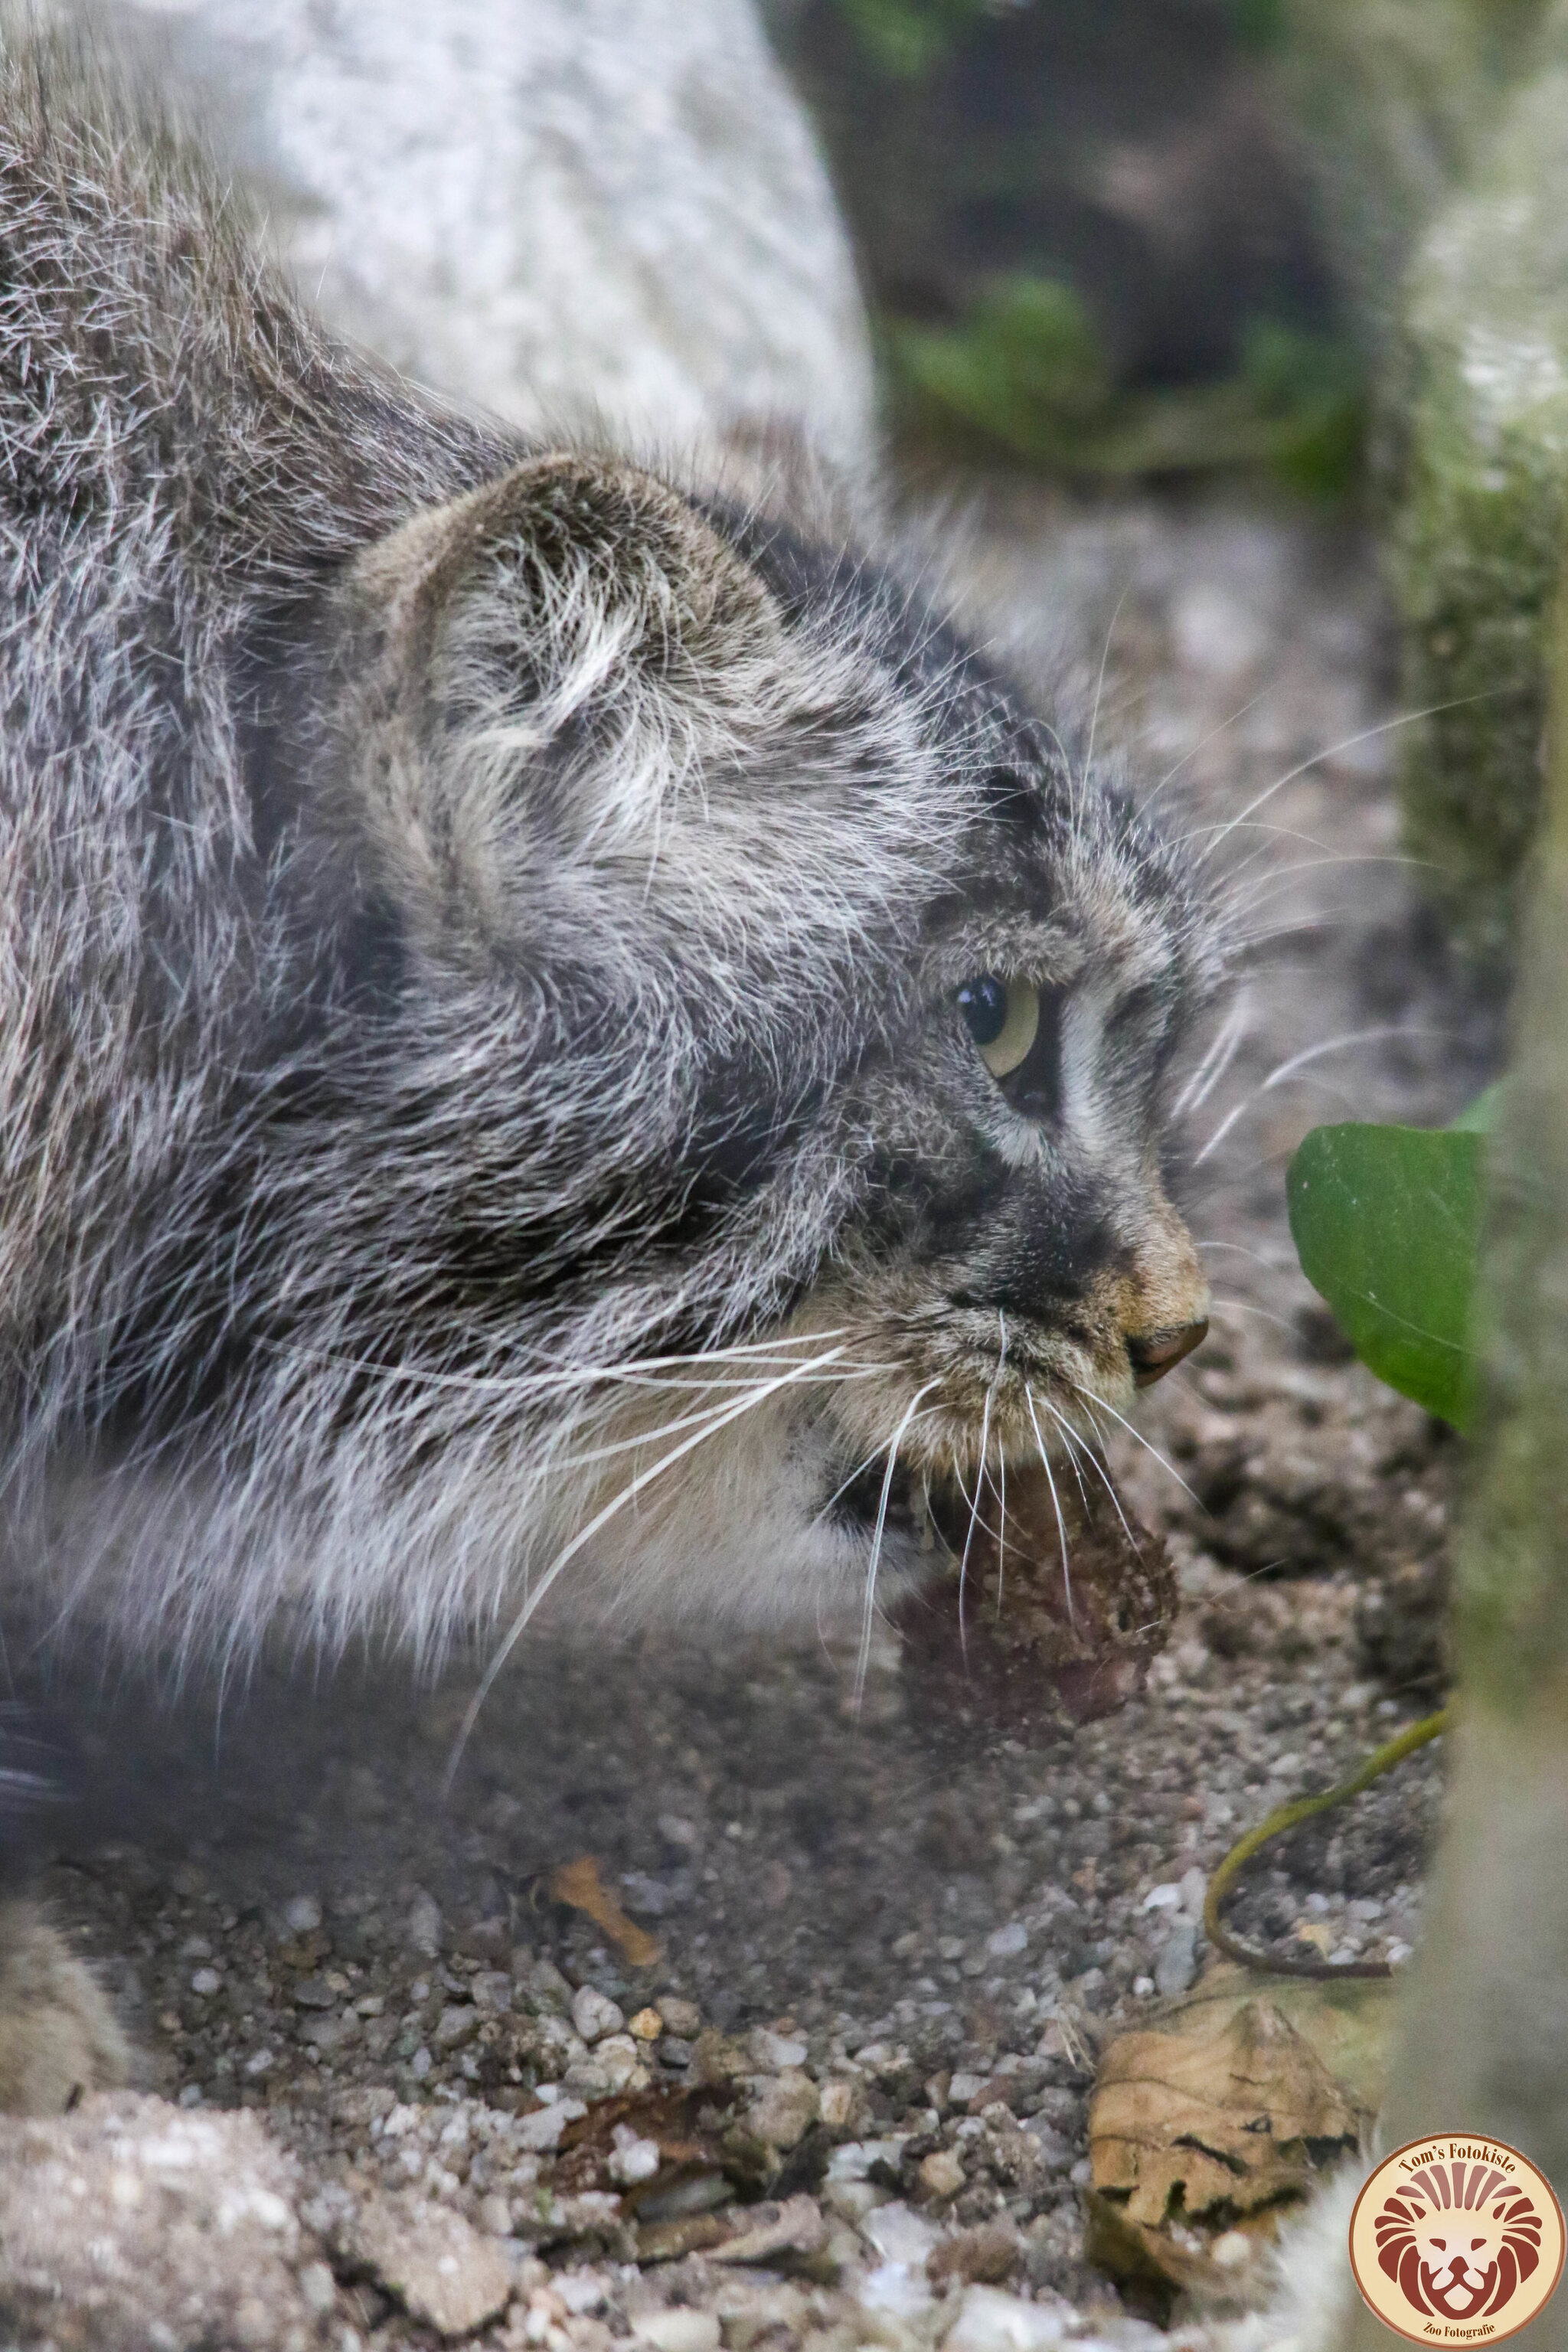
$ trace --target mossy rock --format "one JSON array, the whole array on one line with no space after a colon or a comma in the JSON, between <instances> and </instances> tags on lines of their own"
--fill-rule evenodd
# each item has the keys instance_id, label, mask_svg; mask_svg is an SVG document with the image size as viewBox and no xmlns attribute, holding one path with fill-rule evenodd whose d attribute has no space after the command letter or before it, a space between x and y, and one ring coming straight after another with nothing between
<instances>
[{"instance_id":1,"label":"mossy rock","mask_svg":"<svg viewBox=\"0 0 1568 2352\"><path fill-rule=\"evenodd\" d=\"M1467 172L1493 128L1505 89L1539 19L1542 0L1276 0L1268 12L1275 94L1299 141L1316 194L1320 230L1346 311L1369 348L1382 350L1398 319L1398 290L1411 253L1439 205Z\"/></svg>"},{"instance_id":2,"label":"mossy rock","mask_svg":"<svg viewBox=\"0 0 1568 2352\"><path fill-rule=\"evenodd\" d=\"M1407 847L1429 865L1429 883L1479 961L1505 969L1518 880L1538 814L1544 699L1542 629L1563 567L1568 472L1568 0L1556 0L1539 70L1510 100L1486 161L1469 186L1445 205L1423 241L1407 289L1403 331L1389 373L1397 449L1391 569L1404 628L1403 698L1407 710L1430 712L1405 735L1402 775Z\"/></svg>"}]
</instances>

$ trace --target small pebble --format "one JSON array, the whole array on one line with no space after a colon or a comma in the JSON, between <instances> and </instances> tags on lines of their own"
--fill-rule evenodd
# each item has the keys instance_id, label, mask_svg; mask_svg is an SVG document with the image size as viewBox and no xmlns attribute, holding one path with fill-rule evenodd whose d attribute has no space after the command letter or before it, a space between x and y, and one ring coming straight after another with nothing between
<instances>
[{"instance_id":1,"label":"small pebble","mask_svg":"<svg viewBox=\"0 0 1568 2352\"><path fill-rule=\"evenodd\" d=\"M331 2312L336 2300L336 2284L331 2269L323 2263L314 2262L305 2265L298 2274L298 2283L302 2298L312 2312L321 2317Z\"/></svg>"},{"instance_id":2,"label":"small pebble","mask_svg":"<svg viewBox=\"0 0 1568 2352\"><path fill-rule=\"evenodd\" d=\"M574 2029L584 2042L592 2043L605 2036L621 2033L626 2022L624 2013L612 2000L590 1985L584 1985L578 1990L572 2002L571 2016Z\"/></svg>"},{"instance_id":3,"label":"small pebble","mask_svg":"<svg viewBox=\"0 0 1568 2352\"><path fill-rule=\"evenodd\" d=\"M662 2159L661 2150L657 2140L641 2137L625 2124L614 2126L614 2148L609 2163L611 2177L623 2187L631 2188L651 2179L659 2169Z\"/></svg>"},{"instance_id":4,"label":"small pebble","mask_svg":"<svg viewBox=\"0 0 1568 2352\"><path fill-rule=\"evenodd\" d=\"M957 2196L965 2185L966 2176L963 2162L955 2150L942 2147L926 2156L919 2165L918 2177L922 2189L934 2198L945 2200Z\"/></svg>"},{"instance_id":5,"label":"small pebble","mask_svg":"<svg viewBox=\"0 0 1568 2352\"><path fill-rule=\"evenodd\" d=\"M314 1895L300 1894L289 1899L283 1906L282 1916L284 1924L292 1935L301 1936L312 1933L322 1925L322 1910L319 1900Z\"/></svg>"},{"instance_id":6,"label":"small pebble","mask_svg":"<svg viewBox=\"0 0 1568 2352\"><path fill-rule=\"evenodd\" d=\"M409 1948L426 1959L434 1959L441 1949L443 1920L440 1906L428 1893L421 1890L412 1902L405 1922L405 1940Z\"/></svg>"},{"instance_id":7,"label":"small pebble","mask_svg":"<svg viewBox=\"0 0 1568 2352\"><path fill-rule=\"evenodd\" d=\"M765 2027L754 2029L751 2038L752 2053L764 2067L775 2072L803 2066L807 2057L807 2044L803 2041L778 2033Z\"/></svg>"},{"instance_id":8,"label":"small pebble","mask_svg":"<svg viewBox=\"0 0 1568 2352\"><path fill-rule=\"evenodd\" d=\"M1162 1946L1155 1960L1154 1981L1159 1992L1167 1998L1184 1992L1194 1982L1196 1972L1196 1928L1190 1925L1183 1924L1174 1928Z\"/></svg>"},{"instance_id":9,"label":"small pebble","mask_svg":"<svg viewBox=\"0 0 1568 2352\"><path fill-rule=\"evenodd\" d=\"M633 2322L636 2336L654 2347L654 2352L716 2352L721 2340L721 2323L715 2312L677 2308L638 2315Z\"/></svg>"}]
</instances>

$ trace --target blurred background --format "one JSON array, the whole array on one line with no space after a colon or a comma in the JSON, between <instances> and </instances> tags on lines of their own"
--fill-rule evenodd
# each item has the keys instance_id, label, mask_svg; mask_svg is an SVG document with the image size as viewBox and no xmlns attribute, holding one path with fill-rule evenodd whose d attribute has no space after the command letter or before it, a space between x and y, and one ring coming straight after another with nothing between
<instances>
[{"instance_id":1,"label":"blurred background","mask_svg":"<svg viewBox=\"0 0 1568 2352\"><path fill-rule=\"evenodd\" d=\"M189 2105L263 2107L312 2183L406 2186L566 2265L625 2264L590 2310L626 2312L632 2254L544 2133L491 2159L493 2119L526 2106L550 2042L571 2096L678 2090L700 2061L784 2084L817 2121L745 2155L707 2152L689 2251L736 2195L819 2201L823 2294L890 2270L910 2307L836 2305L829 2343L916 2345L931 2291L883 2210L941 2231L995 2227L994 2282L1099 2315L1097 2341L1148 2352L1176 2289L1085 2245L1089 2092L1098 2049L1203 1967L1202 1885L1243 1827L1424 1712L1447 1676L1442 1613L1456 1451L1444 1429L1357 1366L1300 1271L1284 1216L1283 1166L1308 1128L1341 1117L1447 1121L1493 1072L1539 781L1542 624L1559 573L1568 451L1568 0L128 0L93 12L187 100L263 209L278 256L327 315L398 367L546 434L592 424L703 467L767 464L800 438L880 494L895 532L1047 714L1099 701L1097 742L1220 867L1245 956L1229 1027L1180 1129L1185 1198L1215 1280L1214 1333L1108 1457L1127 1503L1171 1548L1182 1610L1144 1696L1086 1729L998 1695L980 1640L933 1658L888 1627L862 1706L848 1704L853 1642L533 1641L489 1699L454 1785L442 1777L479 1666L460 1658L434 1690L356 1662L314 1687L269 1660L216 1730L208 1695L174 1715L117 1689L83 1753L90 1800L49 1864L57 1901L97 1952L131 1957L123 1998L165 2090ZM1417 1936L1439 1770L1432 1755L1338 1825L1303 1832L1250 1883L1235 1924L1280 1950L1402 1962ZM659 2038L566 2033L585 1987ZM712 2299L713 2278L647 2255L647 2294ZM607 2326L574 2309L528 2342L608 2352ZM724 2326L732 2347L798 2341L805 2307ZM558 1890L585 1856L615 1902L589 1911ZM971 2352L1070 2340L1058 2333L965 2339Z\"/></svg>"},{"instance_id":2,"label":"blurred background","mask_svg":"<svg viewBox=\"0 0 1568 2352\"><path fill-rule=\"evenodd\" d=\"M887 460L903 501L1002 481L1063 511L1128 494L1229 495L1370 529L1404 725L1397 748L1404 843L1479 982L1507 973L1516 877L1533 820L1541 720L1539 626L1556 572L1568 405L1568 9L1562 0L55 0L114 28L177 91L263 208L278 253L326 315L401 369L547 434L591 424L672 456L798 436L862 478Z\"/></svg>"}]
</instances>

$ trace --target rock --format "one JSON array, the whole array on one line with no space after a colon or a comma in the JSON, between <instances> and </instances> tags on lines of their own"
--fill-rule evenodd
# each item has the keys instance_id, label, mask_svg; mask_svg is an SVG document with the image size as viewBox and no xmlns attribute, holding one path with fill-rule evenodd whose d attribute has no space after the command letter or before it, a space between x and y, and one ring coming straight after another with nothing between
<instances>
[{"instance_id":1,"label":"rock","mask_svg":"<svg viewBox=\"0 0 1568 2352\"><path fill-rule=\"evenodd\" d=\"M464 2046L476 2037L480 2024L480 2012L470 2003L453 2003L443 2008L436 2026L434 2041L437 2054L446 2055Z\"/></svg>"},{"instance_id":2,"label":"rock","mask_svg":"<svg viewBox=\"0 0 1568 2352\"><path fill-rule=\"evenodd\" d=\"M721 2326L717 2314L687 2308L674 2308L637 2315L633 2323L636 2337L654 2347L654 2352L717 2352L721 2336Z\"/></svg>"},{"instance_id":3,"label":"rock","mask_svg":"<svg viewBox=\"0 0 1568 2352\"><path fill-rule=\"evenodd\" d=\"M322 1915L321 1903L314 1895L301 1894L289 1899L283 1906L282 1916L284 1924L293 1936L301 1937L310 1934L321 1926Z\"/></svg>"},{"instance_id":4,"label":"rock","mask_svg":"<svg viewBox=\"0 0 1568 2352\"><path fill-rule=\"evenodd\" d=\"M938 2246L938 2232L931 2221L900 2200L891 2201L870 2213L862 2225L862 2234L885 2263L910 2266L925 2266Z\"/></svg>"},{"instance_id":5,"label":"rock","mask_svg":"<svg viewBox=\"0 0 1568 2352\"><path fill-rule=\"evenodd\" d=\"M838 459L862 460L873 439L868 337L847 245L805 114L770 53L750 0L339 0L326 11L306 0L136 0L117 13L182 86L219 152L258 188L279 255L327 320L407 373L544 432L602 416L614 430L674 446L781 415L799 422ZM86 14L93 0L61 0Z\"/></svg>"},{"instance_id":6,"label":"rock","mask_svg":"<svg viewBox=\"0 0 1568 2352\"><path fill-rule=\"evenodd\" d=\"M647 2068L641 2063L644 2046L637 2043L628 2033L608 2033L566 2070L564 2081L568 2088L590 2099L617 2095L646 2086L649 2078Z\"/></svg>"},{"instance_id":7,"label":"rock","mask_svg":"<svg viewBox=\"0 0 1568 2352\"><path fill-rule=\"evenodd\" d=\"M406 1947L423 1958L434 1959L442 1948L443 1919L440 1906L427 1892L420 1889L414 1897L405 1918L404 1935Z\"/></svg>"},{"instance_id":8,"label":"rock","mask_svg":"<svg viewBox=\"0 0 1568 2352\"><path fill-rule=\"evenodd\" d=\"M1403 777L1406 846L1436 869L1429 878L1479 960L1500 965L1512 930L1517 878L1536 823L1543 705L1542 630L1562 567L1568 440L1568 5L1554 0L1544 34L1542 68L1511 100L1483 167L1433 222L1414 266L1391 382L1399 438L1391 571L1404 630L1404 706L1430 712L1405 739Z\"/></svg>"},{"instance_id":9,"label":"rock","mask_svg":"<svg viewBox=\"0 0 1568 2352\"><path fill-rule=\"evenodd\" d=\"M677 1996L666 1994L660 1996L658 2006L667 2032L673 2037L694 2042L702 2030L700 2012L695 2003Z\"/></svg>"},{"instance_id":10,"label":"rock","mask_svg":"<svg viewBox=\"0 0 1568 2352\"><path fill-rule=\"evenodd\" d=\"M1512 52L1494 11L1467 0L1286 0L1273 75L1276 98L1293 127L1315 191L1319 227L1339 287L1370 346L1383 346L1396 324L1397 292L1405 265L1423 230L1484 142L1496 115ZM1528 1L1513 13L1521 33L1533 8Z\"/></svg>"},{"instance_id":11,"label":"rock","mask_svg":"<svg viewBox=\"0 0 1568 2352\"><path fill-rule=\"evenodd\" d=\"M884 2262L865 2274L858 2286L858 2294L863 2326L869 2318L869 2333L876 2337L879 2321L910 2322L919 2319L931 2307L932 2291L922 2268L913 2269L900 2262Z\"/></svg>"},{"instance_id":12,"label":"rock","mask_svg":"<svg viewBox=\"0 0 1568 2352\"><path fill-rule=\"evenodd\" d=\"M415 2317L448 2337L468 2334L500 2313L511 2297L511 2269L506 2255L493 2239L480 2235L456 2210L395 2191L366 2200L340 2230L341 2251L362 2266Z\"/></svg>"},{"instance_id":13,"label":"rock","mask_svg":"<svg viewBox=\"0 0 1568 2352\"><path fill-rule=\"evenodd\" d=\"M0 2307L6 2343L52 2342L110 2352L131 2344L216 2343L316 2342L315 2264L294 2273L301 2247L294 2166L250 2114L183 2111L154 2096L117 2094L89 2097L68 2116L33 2120L0 2117Z\"/></svg>"},{"instance_id":14,"label":"rock","mask_svg":"<svg viewBox=\"0 0 1568 2352\"><path fill-rule=\"evenodd\" d=\"M332 2310L336 2298L336 2284L331 2268L322 2262L313 2262L302 2266L298 2274L298 2284L301 2296L310 2310L320 2316L325 2316Z\"/></svg>"},{"instance_id":15,"label":"rock","mask_svg":"<svg viewBox=\"0 0 1568 2352\"><path fill-rule=\"evenodd\" d=\"M330 1983L324 1976L317 1974L298 1979L292 1988L292 1998L296 2005L309 2010L333 2010L341 1998L340 1991Z\"/></svg>"},{"instance_id":16,"label":"rock","mask_svg":"<svg viewBox=\"0 0 1568 2352\"><path fill-rule=\"evenodd\" d=\"M360 2021L353 2015L318 2014L302 2021L299 2030L300 2041L323 2053L338 2050L356 2036L360 2030Z\"/></svg>"},{"instance_id":17,"label":"rock","mask_svg":"<svg viewBox=\"0 0 1568 2352\"><path fill-rule=\"evenodd\" d=\"M1154 1981L1160 1994L1169 1999L1190 1989L1196 1973L1196 1928L1190 1924L1183 1923L1174 1927L1159 1948L1154 1966Z\"/></svg>"},{"instance_id":18,"label":"rock","mask_svg":"<svg viewBox=\"0 0 1568 2352\"><path fill-rule=\"evenodd\" d=\"M783 2151L795 2147L820 2115L821 2104L817 2085L805 2074L790 2070L771 2082L745 2113L747 2127L769 2147Z\"/></svg>"},{"instance_id":19,"label":"rock","mask_svg":"<svg viewBox=\"0 0 1568 2352\"><path fill-rule=\"evenodd\" d=\"M582 2101L563 2099L524 2114L516 2124L514 2136L519 2147L526 2152L545 2153L557 2146L568 2123L586 2113L586 2106Z\"/></svg>"},{"instance_id":20,"label":"rock","mask_svg":"<svg viewBox=\"0 0 1568 2352\"><path fill-rule=\"evenodd\" d=\"M957 2317L945 2338L946 2352L1051 2352L1065 2340L1066 2324L1062 2310L1027 2303L991 2287L975 2284L966 2290Z\"/></svg>"},{"instance_id":21,"label":"rock","mask_svg":"<svg viewBox=\"0 0 1568 2352\"><path fill-rule=\"evenodd\" d=\"M656 2139L639 2137L628 2125L617 2124L613 2132L614 2147L609 2161L610 2177L622 2187L634 2187L653 2178L658 2171L663 2159L659 2142Z\"/></svg>"},{"instance_id":22,"label":"rock","mask_svg":"<svg viewBox=\"0 0 1568 2352\"><path fill-rule=\"evenodd\" d=\"M920 2163L918 2176L922 2189L932 2198L945 2200L956 2197L965 2186L966 2176L963 2162L955 2149L940 2148L926 2156Z\"/></svg>"},{"instance_id":23,"label":"rock","mask_svg":"<svg viewBox=\"0 0 1568 2352\"><path fill-rule=\"evenodd\" d=\"M591 1986L585 1985L578 1990L572 2004L571 2016L574 2028L584 2042L592 2043L605 2036L620 2034L626 2023L624 2013L613 2000Z\"/></svg>"},{"instance_id":24,"label":"rock","mask_svg":"<svg viewBox=\"0 0 1568 2352\"><path fill-rule=\"evenodd\" d=\"M537 1958L524 1948L520 1948L512 1954L511 1971L514 1980L522 1988L527 2002L540 2015L565 2018L570 2013L574 1990L561 1971L547 1958Z\"/></svg>"},{"instance_id":25,"label":"rock","mask_svg":"<svg viewBox=\"0 0 1568 2352\"><path fill-rule=\"evenodd\" d=\"M775 2208L751 2209L746 2226L710 2252L709 2259L721 2263L762 2263L785 2253L814 2254L826 2242L826 2229L820 2209L811 2196L801 2194L788 2199Z\"/></svg>"},{"instance_id":26,"label":"rock","mask_svg":"<svg viewBox=\"0 0 1568 2352\"><path fill-rule=\"evenodd\" d=\"M766 2026L753 2029L749 2038L749 2048L754 2063L763 2071L781 2072L804 2065L808 2055L808 2045L804 2040L778 2033Z\"/></svg>"},{"instance_id":27,"label":"rock","mask_svg":"<svg viewBox=\"0 0 1568 2352\"><path fill-rule=\"evenodd\" d=\"M864 2086L855 2078L842 2076L830 2078L819 2085L820 2119L832 2131L850 2131L863 2118L867 2103Z\"/></svg>"},{"instance_id":28,"label":"rock","mask_svg":"<svg viewBox=\"0 0 1568 2352\"><path fill-rule=\"evenodd\" d=\"M690 2065L693 2083L705 2087L721 2088L750 2070L750 2058L745 2045L710 2027L700 2032L693 2048Z\"/></svg>"}]
</instances>

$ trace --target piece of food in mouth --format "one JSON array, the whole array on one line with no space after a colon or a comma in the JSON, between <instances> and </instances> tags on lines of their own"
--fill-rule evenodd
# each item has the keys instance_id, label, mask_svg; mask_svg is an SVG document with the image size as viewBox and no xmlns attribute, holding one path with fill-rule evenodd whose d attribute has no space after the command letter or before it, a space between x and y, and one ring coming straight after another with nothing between
<instances>
[{"instance_id":1,"label":"piece of food in mouth","mask_svg":"<svg viewBox=\"0 0 1568 2352\"><path fill-rule=\"evenodd\" d=\"M1081 1486L1070 1467L1054 1470L1055 1490L1042 1465L1007 1471L1005 1517L997 1486L988 1482L974 1514L958 1496L931 1502L931 1514L948 1556L942 1570L895 1613L909 1670L935 1703L982 1703L991 1721L1012 1728L1050 1713L1053 1696L1074 1722L1084 1723L1114 1711L1142 1689L1150 1664L1167 1642L1178 1601L1176 1573L1163 1538L1119 1509L1097 1467L1085 1463Z\"/></svg>"}]
</instances>

